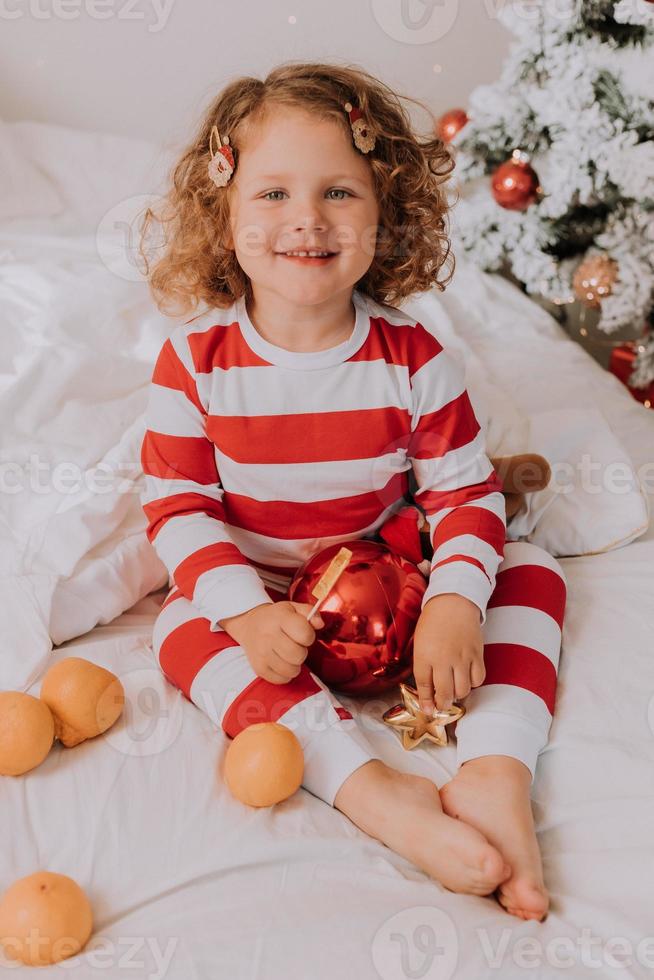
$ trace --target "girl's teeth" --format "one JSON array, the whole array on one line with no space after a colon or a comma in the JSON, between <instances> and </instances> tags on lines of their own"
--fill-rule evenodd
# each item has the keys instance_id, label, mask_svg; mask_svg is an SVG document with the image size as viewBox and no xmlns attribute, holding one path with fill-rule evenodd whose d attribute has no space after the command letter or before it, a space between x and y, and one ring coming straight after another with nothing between
<instances>
[{"instance_id":1,"label":"girl's teeth","mask_svg":"<svg viewBox=\"0 0 654 980\"><path fill-rule=\"evenodd\" d=\"M287 252L286 255L289 256L327 257L329 253L323 252L307 252L304 251L300 252Z\"/></svg>"}]
</instances>

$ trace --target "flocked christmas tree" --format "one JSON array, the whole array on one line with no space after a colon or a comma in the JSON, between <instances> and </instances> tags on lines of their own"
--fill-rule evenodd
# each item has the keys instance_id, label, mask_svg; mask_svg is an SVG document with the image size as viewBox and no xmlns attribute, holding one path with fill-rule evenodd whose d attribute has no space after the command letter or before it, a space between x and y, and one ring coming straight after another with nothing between
<instances>
[{"instance_id":1,"label":"flocked christmas tree","mask_svg":"<svg viewBox=\"0 0 654 980\"><path fill-rule=\"evenodd\" d=\"M459 198L452 216L453 242L486 271L509 271L529 292L561 305L577 301L599 312L596 329L609 335L628 327L639 337L630 385L643 387L654 379L654 2L647 0L569 0L565 3L542 0L537 4L502 5L497 15L516 37L498 82L474 90L467 111L454 110L439 119L439 133L454 149Z\"/></svg>"}]
</instances>

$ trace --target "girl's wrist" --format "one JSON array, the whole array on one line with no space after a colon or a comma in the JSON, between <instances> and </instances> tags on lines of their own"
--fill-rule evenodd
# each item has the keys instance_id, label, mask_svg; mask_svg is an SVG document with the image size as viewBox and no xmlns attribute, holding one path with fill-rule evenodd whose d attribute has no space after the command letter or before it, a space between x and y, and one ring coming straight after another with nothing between
<instances>
[{"instance_id":1,"label":"girl's wrist","mask_svg":"<svg viewBox=\"0 0 654 980\"><path fill-rule=\"evenodd\" d=\"M242 613L218 621L218 625L232 636L233 639L240 643L240 639L245 625L250 616L260 606L256 606ZM268 603L262 604L267 605Z\"/></svg>"},{"instance_id":2,"label":"girl's wrist","mask_svg":"<svg viewBox=\"0 0 654 980\"><path fill-rule=\"evenodd\" d=\"M478 605L474 602L466 597L458 593L441 593L430 598L425 604L423 610L429 606L444 605L460 606L462 608L468 607L479 614L480 610Z\"/></svg>"}]
</instances>

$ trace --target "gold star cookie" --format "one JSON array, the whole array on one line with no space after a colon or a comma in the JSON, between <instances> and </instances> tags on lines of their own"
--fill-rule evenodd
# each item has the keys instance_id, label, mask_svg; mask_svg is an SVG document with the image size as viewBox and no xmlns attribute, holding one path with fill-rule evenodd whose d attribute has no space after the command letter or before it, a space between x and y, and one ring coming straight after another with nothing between
<instances>
[{"instance_id":1,"label":"gold star cookie","mask_svg":"<svg viewBox=\"0 0 654 980\"><path fill-rule=\"evenodd\" d=\"M400 687L403 703L393 706L383 714L383 721L402 735L402 744L405 749L413 749L426 739L438 745L447 745L448 741L445 726L456 721L465 714L465 708L457 703L444 710L437 710L432 719L420 709L417 689L401 682Z\"/></svg>"}]
</instances>

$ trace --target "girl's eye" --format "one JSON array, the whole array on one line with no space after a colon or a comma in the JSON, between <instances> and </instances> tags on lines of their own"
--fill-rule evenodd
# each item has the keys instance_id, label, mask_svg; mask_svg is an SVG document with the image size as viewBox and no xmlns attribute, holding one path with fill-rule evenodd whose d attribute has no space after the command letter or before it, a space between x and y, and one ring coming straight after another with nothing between
<instances>
[{"instance_id":1,"label":"girl's eye","mask_svg":"<svg viewBox=\"0 0 654 980\"><path fill-rule=\"evenodd\" d=\"M264 199L277 201L281 198L271 198L270 195L282 195L286 192L279 190L275 190L264 193ZM343 194L349 196L351 196L350 192L344 189L333 188L327 193L331 194L332 193ZM332 200L344 200L343 196Z\"/></svg>"}]
</instances>

